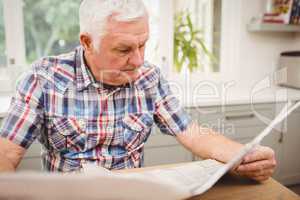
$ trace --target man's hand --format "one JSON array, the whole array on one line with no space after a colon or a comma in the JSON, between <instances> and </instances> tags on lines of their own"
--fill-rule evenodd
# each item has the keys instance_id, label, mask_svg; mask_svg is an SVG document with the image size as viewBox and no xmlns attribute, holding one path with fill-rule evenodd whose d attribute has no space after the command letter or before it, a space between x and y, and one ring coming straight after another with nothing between
<instances>
[{"instance_id":1,"label":"man's hand","mask_svg":"<svg viewBox=\"0 0 300 200\"><path fill-rule=\"evenodd\" d=\"M268 179L274 172L276 165L275 155L273 150L269 147L259 146L252 152L245 156L242 162L233 172L237 173L239 175L247 177L253 179L257 181L262 182Z\"/></svg>"}]
</instances>

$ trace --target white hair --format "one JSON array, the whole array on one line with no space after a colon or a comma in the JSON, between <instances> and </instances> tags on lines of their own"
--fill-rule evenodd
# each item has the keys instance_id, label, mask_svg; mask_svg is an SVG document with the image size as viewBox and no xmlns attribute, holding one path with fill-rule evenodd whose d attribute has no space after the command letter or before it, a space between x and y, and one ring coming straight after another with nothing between
<instances>
[{"instance_id":1,"label":"white hair","mask_svg":"<svg viewBox=\"0 0 300 200\"><path fill-rule=\"evenodd\" d=\"M100 43L100 39L106 32L106 26L108 17L113 16L115 13L114 19L118 21L123 21L127 22L134 21L138 19L147 15L147 11L145 6L142 0L83 0L80 6L79 12L80 30L80 34L86 33L90 35L93 41L93 45L96 50L98 50Z\"/></svg>"}]
</instances>

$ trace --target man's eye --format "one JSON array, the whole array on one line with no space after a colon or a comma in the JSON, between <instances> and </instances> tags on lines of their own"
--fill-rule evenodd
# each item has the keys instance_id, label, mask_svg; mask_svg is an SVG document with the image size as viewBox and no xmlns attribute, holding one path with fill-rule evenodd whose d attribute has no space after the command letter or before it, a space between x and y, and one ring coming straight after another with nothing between
<instances>
[{"instance_id":1,"label":"man's eye","mask_svg":"<svg viewBox=\"0 0 300 200\"><path fill-rule=\"evenodd\" d=\"M118 49L118 52L125 54L130 52L130 49Z\"/></svg>"}]
</instances>

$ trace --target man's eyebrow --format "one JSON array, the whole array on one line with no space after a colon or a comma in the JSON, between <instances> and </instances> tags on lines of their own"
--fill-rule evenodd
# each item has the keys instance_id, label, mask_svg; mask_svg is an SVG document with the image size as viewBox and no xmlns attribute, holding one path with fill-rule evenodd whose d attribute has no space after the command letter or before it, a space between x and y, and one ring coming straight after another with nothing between
<instances>
[{"instance_id":1,"label":"man's eyebrow","mask_svg":"<svg viewBox=\"0 0 300 200\"><path fill-rule=\"evenodd\" d=\"M116 45L116 48L131 48L132 46L130 44L120 43Z\"/></svg>"},{"instance_id":2,"label":"man's eyebrow","mask_svg":"<svg viewBox=\"0 0 300 200\"><path fill-rule=\"evenodd\" d=\"M139 44L142 45L143 45L147 43L149 39L149 37L148 37Z\"/></svg>"},{"instance_id":3,"label":"man's eyebrow","mask_svg":"<svg viewBox=\"0 0 300 200\"><path fill-rule=\"evenodd\" d=\"M135 45L135 43L128 41L121 41L115 45L118 46L130 46L128 47Z\"/></svg>"}]
</instances>

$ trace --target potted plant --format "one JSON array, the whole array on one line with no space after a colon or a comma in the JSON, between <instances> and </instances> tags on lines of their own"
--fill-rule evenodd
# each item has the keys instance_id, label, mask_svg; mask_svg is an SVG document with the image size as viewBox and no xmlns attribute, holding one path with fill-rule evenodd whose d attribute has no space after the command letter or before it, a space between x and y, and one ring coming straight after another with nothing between
<instances>
[{"instance_id":1,"label":"potted plant","mask_svg":"<svg viewBox=\"0 0 300 200\"><path fill-rule=\"evenodd\" d=\"M180 72L184 66L187 66L190 72L192 72L196 69L202 68L203 63L200 61L207 56L212 63L216 63L216 59L213 54L209 51L204 42L202 35L202 31L196 28L192 22L191 15L190 11L188 9L184 10L175 12L174 27L174 53L173 51L174 64L176 71Z\"/></svg>"}]
</instances>

